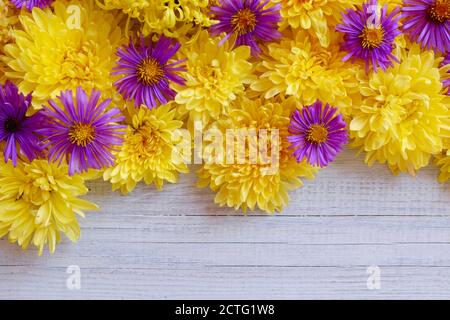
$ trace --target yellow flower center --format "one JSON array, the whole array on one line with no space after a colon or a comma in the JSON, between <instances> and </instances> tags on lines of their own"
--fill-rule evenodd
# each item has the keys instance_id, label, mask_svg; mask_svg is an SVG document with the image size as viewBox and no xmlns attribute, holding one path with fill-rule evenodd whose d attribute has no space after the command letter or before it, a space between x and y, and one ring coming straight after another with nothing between
<instances>
[{"instance_id":1,"label":"yellow flower center","mask_svg":"<svg viewBox=\"0 0 450 320\"><path fill-rule=\"evenodd\" d=\"M138 65L137 70L137 74L138 80L146 85L154 85L158 83L164 76L164 70L160 63L156 59L152 58L146 58Z\"/></svg>"},{"instance_id":2,"label":"yellow flower center","mask_svg":"<svg viewBox=\"0 0 450 320\"><path fill-rule=\"evenodd\" d=\"M433 22L441 24L446 22L446 21L450 19L450 0L436 0L435 4L431 6L428 10L428 15L429 17Z\"/></svg>"},{"instance_id":3,"label":"yellow flower center","mask_svg":"<svg viewBox=\"0 0 450 320\"><path fill-rule=\"evenodd\" d=\"M327 48L328 49L323 50L320 48L315 52L313 57L317 65L323 66L325 67L329 65L333 57L333 53Z\"/></svg>"},{"instance_id":4,"label":"yellow flower center","mask_svg":"<svg viewBox=\"0 0 450 320\"><path fill-rule=\"evenodd\" d=\"M323 126L324 125L314 124L309 129L306 136L307 140L311 143L320 144L328 140L328 129Z\"/></svg>"},{"instance_id":5,"label":"yellow flower center","mask_svg":"<svg viewBox=\"0 0 450 320\"><path fill-rule=\"evenodd\" d=\"M376 27L370 27L366 26L362 32L360 36L363 48L367 48L372 49L380 47L380 46L384 39L385 32L382 26Z\"/></svg>"},{"instance_id":6,"label":"yellow flower center","mask_svg":"<svg viewBox=\"0 0 450 320\"><path fill-rule=\"evenodd\" d=\"M98 79L99 73L100 71L96 69L91 57L95 51L93 43L89 42L79 47L66 47L60 57L53 62L57 63L60 67L59 71L61 74L61 81L65 83L67 81L71 82L73 86L87 85L89 86L94 84Z\"/></svg>"},{"instance_id":7,"label":"yellow flower center","mask_svg":"<svg viewBox=\"0 0 450 320\"><path fill-rule=\"evenodd\" d=\"M137 136L140 138L140 142L143 149L150 153L156 153L156 152L160 145L160 138L158 133L156 130L149 126L145 126L139 130L139 134Z\"/></svg>"},{"instance_id":8,"label":"yellow flower center","mask_svg":"<svg viewBox=\"0 0 450 320\"><path fill-rule=\"evenodd\" d=\"M246 8L242 9L240 9L232 18L231 22L234 28L234 31L240 35L246 34L253 31L255 28L257 24L257 18L255 14L250 9Z\"/></svg>"},{"instance_id":9,"label":"yellow flower center","mask_svg":"<svg viewBox=\"0 0 450 320\"><path fill-rule=\"evenodd\" d=\"M81 123L76 123L76 124L72 126L69 130L69 139L72 144L75 144L79 146L84 147L91 143L95 138L95 127L89 124Z\"/></svg>"},{"instance_id":10,"label":"yellow flower center","mask_svg":"<svg viewBox=\"0 0 450 320\"><path fill-rule=\"evenodd\" d=\"M144 123L137 128L136 128L128 135L127 140L127 145L130 153L134 155L138 161L148 161L148 160L158 156L161 154L164 143L160 135L160 132L156 129L149 123Z\"/></svg>"}]
</instances>

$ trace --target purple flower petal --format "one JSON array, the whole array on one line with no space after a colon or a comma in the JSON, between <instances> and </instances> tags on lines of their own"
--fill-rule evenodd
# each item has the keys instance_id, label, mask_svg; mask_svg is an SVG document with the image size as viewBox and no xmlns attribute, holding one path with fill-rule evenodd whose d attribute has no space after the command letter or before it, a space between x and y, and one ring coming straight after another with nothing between
<instances>
[{"instance_id":1,"label":"purple flower petal","mask_svg":"<svg viewBox=\"0 0 450 320\"><path fill-rule=\"evenodd\" d=\"M53 0L10 0L11 3L16 7L20 9L25 7L28 11L32 11L33 8L37 7L42 9L48 7L52 4Z\"/></svg>"},{"instance_id":2,"label":"purple flower petal","mask_svg":"<svg viewBox=\"0 0 450 320\"><path fill-rule=\"evenodd\" d=\"M105 111L111 100L106 100L99 103L100 92L94 90L89 97L80 87L76 89L75 100L72 91L68 90L61 93L59 99L62 106L53 101L49 101L49 105L41 113L45 117L41 128L36 131L44 137L50 161L61 162L65 159L69 167L69 176L77 173L86 172L89 168L98 169L111 165L114 158L112 154L122 143L122 139L126 126L117 124L125 119L118 108L111 108Z\"/></svg>"},{"instance_id":3,"label":"purple flower petal","mask_svg":"<svg viewBox=\"0 0 450 320\"><path fill-rule=\"evenodd\" d=\"M376 73L380 67L383 71L394 64L392 62L399 62L393 54L395 38L400 34L398 26L399 20L399 8L394 9L389 15L387 12L387 6L383 7L379 5L377 0L369 0L357 9L350 9L345 13L342 14L344 23L337 25L336 30L344 34L344 41L342 45L342 49L349 53L342 60L347 61L351 59L353 62L357 60L365 61L366 65L366 71L368 72L371 66Z\"/></svg>"},{"instance_id":4,"label":"purple flower petal","mask_svg":"<svg viewBox=\"0 0 450 320\"><path fill-rule=\"evenodd\" d=\"M280 11L281 5L275 5L269 6L269 0L219 0L219 5L211 7L211 13L214 17L214 19L220 22L210 27L211 34L215 35L226 34L225 38L220 42L222 43L231 37L232 33L236 35L235 47L245 45L250 47L253 55L258 56L261 52L259 44L263 42L269 42L274 41L280 38L281 34L278 30L278 24L281 20Z\"/></svg>"},{"instance_id":5,"label":"purple flower petal","mask_svg":"<svg viewBox=\"0 0 450 320\"><path fill-rule=\"evenodd\" d=\"M143 104L150 109L158 107L158 105L165 104L174 99L176 93L170 88L169 83L173 82L179 85L185 85L185 80L177 73L185 71L184 60L170 61L180 48L180 43L162 35L156 43L141 37L138 42L139 46L131 41L129 45L119 48L117 55L120 58L112 74L123 76L114 84L121 95L127 100L134 100L136 108Z\"/></svg>"},{"instance_id":6,"label":"purple flower petal","mask_svg":"<svg viewBox=\"0 0 450 320\"><path fill-rule=\"evenodd\" d=\"M10 82L6 82L4 86L0 85L0 140L5 142L5 146L3 151L5 163L10 159L16 167L18 158L23 155L30 161L37 157L43 150L43 146L35 134L40 125L41 119L41 115L38 113L31 116L26 116L31 104L31 95L26 96L19 94L17 86Z\"/></svg>"},{"instance_id":7,"label":"purple flower petal","mask_svg":"<svg viewBox=\"0 0 450 320\"><path fill-rule=\"evenodd\" d=\"M306 158L311 165L324 167L331 163L342 150L344 145L348 142L348 133L346 129L346 125L341 114L337 114L337 109L330 107L327 103L324 107L321 101L317 101L313 105L305 107L301 110L297 110L292 114L289 129L290 136L287 138L290 143L293 154L300 163Z\"/></svg>"},{"instance_id":8,"label":"purple flower petal","mask_svg":"<svg viewBox=\"0 0 450 320\"><path fill-rule=\"evenodd\" d=\"M432 49L443 53L450 52L450 0L404 0L403 3L402 13L403 19L403 29L405 33L407 33L412 40L421 44L422 48Z\"/></svg>"}]
</instances>

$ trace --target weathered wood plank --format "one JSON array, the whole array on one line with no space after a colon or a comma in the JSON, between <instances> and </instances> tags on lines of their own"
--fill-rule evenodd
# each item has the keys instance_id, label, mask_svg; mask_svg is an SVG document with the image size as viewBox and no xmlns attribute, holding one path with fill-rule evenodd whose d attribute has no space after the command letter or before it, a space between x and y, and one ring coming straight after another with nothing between
<instances>
[{"instance_id":1,"label":"weathered wood plank","mask_svg":"<svg viewBox=\"0 0 450 320\"><path fill-rule=\"evenodd\" d=\"M333 166L321 172L315 182L307 182L305 187L292 193L292 203L282 215L268 216L256 212L247 216L214 205L212 192L194 188L196 178L193 174L183 177L179 185L169 186L163 193L142 185L132 196L124 197L111 192L108 183L94 182L89 198L103 206L101 213L89 213L82 223L82 237L77 246L64 240L53 257L46 253L39 258L34 250L23 252L16 246L0 239L0 298L62 298L67 299L90 298L191 298L278 299L327 298L450 298L450 186L436 183L437 170L431 166L414 179L408 176L393 177L384 166L368 168L348 150ZM77 264L81 269L82 291L71 291L66 288L66 267ZM366 269L373 264L380 267L382 289L373 291L368 289Z\"/></svg>"}]
</instances>

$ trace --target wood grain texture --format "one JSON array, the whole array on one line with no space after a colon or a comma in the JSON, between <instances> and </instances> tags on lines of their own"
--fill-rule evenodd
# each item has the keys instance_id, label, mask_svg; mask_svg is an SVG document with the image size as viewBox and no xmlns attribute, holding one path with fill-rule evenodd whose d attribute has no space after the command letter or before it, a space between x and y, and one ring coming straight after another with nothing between
<instances>
[{"instance_id":1,"label":"wood grain texture","mask_svg":"<svg viewBox=\"0 0 450 320\"><path fill-rule=\"evenodd\" d=\"M91 185L92 191L88 198L102 205L101 213L90 213L82 222L82 236L77 246L64 239L54 255L37 256L35 250L25 251L0 239L0 298L58 298L67 299L100 298L124 299L139 298L170 299L250 299L401 298L450 298L450 186L436 183L437 169L432 167L425 169L415 178L404 176L395 177L383 166L368 167L350 151L346 151L332 167L322 171L314 182L307 182L303 188L291 193L291 204L282 215L272 216L256 213L244 216L229 209L217 207L213 202L214 195L209 191L195 188L195 174L183 176L179 185L172 185L159 192L150 187L140 186L132 196L126 197L111 192L108 183L97 182ZM79 292L66 289L66 267L77 264L81 268L82 288ZM381 290L367 290L367 267L377 265L381 270Z\"/></svg>"}]
</instances>

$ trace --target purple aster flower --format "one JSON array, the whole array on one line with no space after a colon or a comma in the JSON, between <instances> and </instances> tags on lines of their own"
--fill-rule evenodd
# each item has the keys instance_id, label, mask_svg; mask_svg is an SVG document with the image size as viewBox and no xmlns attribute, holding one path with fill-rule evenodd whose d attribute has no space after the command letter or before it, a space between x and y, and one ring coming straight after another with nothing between
<instances>
[{"instance_id":1,"label":"purple aster flower","mask_svg":"<svg viewBox=\"0 0 450 320\"><path fill-rule=\"evenodd\" d=\"M389 15L387 12L387 6L381 7L376 0L370 0L357 9L350 9L343 13L343 23L336 27L337 31L344 33L344 41L342 47L348 54L344 57L344 61L351 59L353 62L358 59L366 61L366 71L368 71L371 65L376 73L380 66L383 71L393 65L393 61L399 62L393 54L395 38L400 34L398 26L400 9L396 8Z\"/></svg>"},{"instance_id":2,"label":"purple aster flower","mask_svg":"<svg viewBox=\"0 0 450 320\"><path fill-rule=\"evenodd\" d=\"M331 107L328 103L323 107L322 101L316 101L313 105L305 107L301 110L297 110L292 114L289 129L290 136L288 136L288 141L292 144L290 148L294 150L293 154L299 163L306 158L311 165L324 167L331 163L342 150L344 145L348 142L348 133L346 129L346 124L343 118L342 114L337 114L337 108Z\"/></svg>"},{"instance_id":3,"label":"purple aster flower","mask_svg":"<svg viewBox=\"0 0 450 320\"><path fill-rule=\"evenodd\" d=\"M177 93L170 86L171 82L181 85L185 85L185 80L177 73L186 71L183 60L168 61L174 56L181 46L179 42L162 35L155 44L141 36L140 41L136 46L131 40L129 45L119 48L117 54L120 58L113 74L123 76L121 79L115 82L115 86L125 99L135 101L136 108L143 104L152 109L161 104L165 104L174 99Z\"/></svg>"},{"instance_id":4,"label":"purple aster flower","mask_svg":"<svg viewBox=\"0 0 450 320\"><path fill-rule=\"evenodd\" d=\"M447 89L447 95L450 95L450 78L446 78L448 79L444 79L443 82L444 87L448 88ZM442 61L442 66L449 65L450 65L450 53L448 53L445 58L443 62ZM447 72L450 73L450 70Z\"/></svg>"},{"instance_id":5,"label":"purple aster flower","mask_svg":"<svg viewBox=\"0 0 450 320\"><path fill-rule=\"evenodd\" d=\"M234 34L237 36L235 46L245 45L250 47L254 56L258 55L261 51L258 43L265 42L270 42L276 40L282 36L278 29L278 24L281 20L280 12L281 6L280 4L269 6L269 0L220 0L218 6L212 6L211 11L214 16L214 19L220 22L210 27L211 34L218 35L226 32L226 36L221 42L221 44Z\"/></svg>"},{"instance_id":6,"label":"purple aster flower","mask_svg":"<svg viewBox=\"0 0 450 320\"><path fill-rule=\"evenodd\" d=\"M45 118L41 128L38 132L44 136L48 147L49 159L61 163L64 158L69 166L69 175L88 171L89 168L100 169L114 164L114 159L112 152L117 151L122 142L122 136L126 126L117 124L125 119L118 108L107 108L111 102L110 98L99 103L101 92L94 90L89 98L82 88L78 86L74 102L72 90L63 91L58 98L62 106L58 105L55 101L49 100L49 106L42 111Z\"/></svg>"},{"instance_id":7,"label":"purple aster flower","mask_svg":"<svg viewBox=\"0 0 450 320\"><path fill-rule=\"evenodd\" d=\"M16 7L20 9L25 8L31 12L34 7L44 8L49 7L53 1L54 0L10 0L11 3Z\"/></svg>"},{"instance_id":8,"label":"purple aster flower","mask_svg":"<svg viewBox=\"0 0 450 320\"><path fill-rule=\"evenodd\" d=\"M14 166L17 166L18 152L23 155L30 161L34 160L38 154L42 151L42 147L38 138L35 134L40 125L40 114L36 113L30 117L26 115L31 105L32 95L27 95L19 94L17 86L10 82L6 82L4 86L0 85L0 139L4 144L3 152L5 162L12 160Z\"/></svg>"},{"instance_id":9,"label":"purple aster flower","mask_svg":"<svg viewBox=\"0 0 450 320\"><path fill-rule=\"evenodd\" d=\"M450 0L404 0L402 9L403 15L403 29L413 41L421 43L422 48L433 49L440 52L450 52Z\"/></svg>"}]
</instances>

